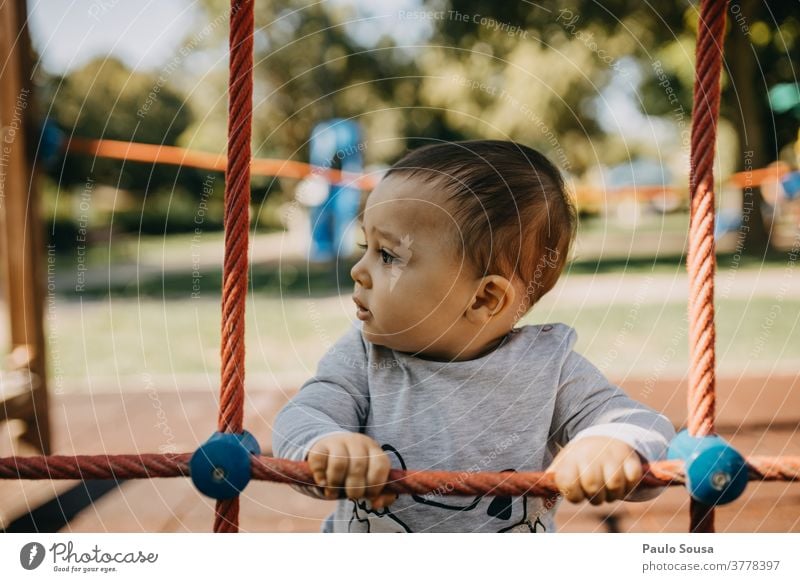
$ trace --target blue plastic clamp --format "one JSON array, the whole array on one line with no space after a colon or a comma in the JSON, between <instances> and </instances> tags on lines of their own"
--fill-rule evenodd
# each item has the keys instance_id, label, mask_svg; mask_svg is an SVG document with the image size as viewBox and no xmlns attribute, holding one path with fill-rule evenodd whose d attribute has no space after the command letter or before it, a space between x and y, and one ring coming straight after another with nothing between
<instances>
[{"instance_id":1,"label":"blue plastic clamp","mask_svg":"<svg viewBox=\"0 0 800 582\"><path fill-rule=\"evenodd\" d=\"M746 487L748 480L748 468L745 459L728 443L718 435L699 437L693 437L684 429L672 441L669 447L667 457L671 460L683 460L685 464L686 484L691 496L696 500L707 505L721 505L729 503L739 497Z\"/></svg>"},{"instance_id":2,"label":"blue plastic clamp","mask_svg":"<svg viewBox=\"0 0 800 582\"><path fill-rule=\"evenodd\" d=\"M797 199L800 195L800 171L795 171L787 174L780 180L784 191L785 198L789 200Z\"/></svg>"},{"instance_id":3,"label":"blue plastic clamp","mask_svg":"<svg viewBox=\"0 0 800 582\"><path fill-rule=\"evenodd\" d=\"M216 432L194 452L189 463L191 478L196 488L206 496L219 500L231 499L239 495L249 483L251 476L251 455L261 455L260 447L254 436L246 430L241 433L224 433Z\"/></svg>"}]
</instances>

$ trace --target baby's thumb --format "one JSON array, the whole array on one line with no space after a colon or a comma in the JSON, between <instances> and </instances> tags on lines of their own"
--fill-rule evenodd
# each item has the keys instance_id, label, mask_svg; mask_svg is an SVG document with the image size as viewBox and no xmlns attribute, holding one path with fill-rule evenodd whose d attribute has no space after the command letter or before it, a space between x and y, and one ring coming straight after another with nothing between
<instances>
[{"instance_id":1,"label":"baby's thumb","mask_svg":"<svg viewBox=\"0 0 800 582\"><path fill-rule=\"evenodd\" d=\"M325 487L328 483L325 479L326 464L321 455L314 455L308 457L308 468L311 469L311 475L314 479L314 482L321 487Z\"/></svg>"},{"instance_id":2,"label":"baby's thumb","mask_svg":"<svg viewBox=\"0 0 800 582\"><path fill-rule=\"evenodd\" d=\"M313 478L316 484L320 486L326 486L326 467L322 464L318 462L310 462L309 467L311 470Z\"/></svg>"}]
</instances>

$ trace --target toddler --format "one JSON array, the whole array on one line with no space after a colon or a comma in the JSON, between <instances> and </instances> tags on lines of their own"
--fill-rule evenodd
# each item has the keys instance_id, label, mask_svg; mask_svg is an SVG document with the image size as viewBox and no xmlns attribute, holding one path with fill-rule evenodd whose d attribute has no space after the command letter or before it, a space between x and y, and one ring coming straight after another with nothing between
<instances>
[{"instance_id":1,"label":"toddler","mask_svg":"<svg viewBox=\"0 0 800 582\"><path fill-rule=\"evenodd\" d=\"M554 286L565 265L576 230L576 214L558 169L536 150L510 141L485 140L435 144L414 150L393 165L368 198L362 215L365 252L351 271L357 320L320 360L316 374L280 412L273 427L273 455L309 462L317 486L292 486L312 496L340 500L322 527L323 532L553 532L556 507L537 497L449 496L445 485L427 495L396 495L381 491L391 468L467 472L490 471L552 471L563 497L571 501L643 500L655 497L662 489L634 489L642 474L642 462L662 459L675 430L666 418L628 396L574 349L576 330L563 323L515 326L520 318Z\"/></svg>"}]
</instances>

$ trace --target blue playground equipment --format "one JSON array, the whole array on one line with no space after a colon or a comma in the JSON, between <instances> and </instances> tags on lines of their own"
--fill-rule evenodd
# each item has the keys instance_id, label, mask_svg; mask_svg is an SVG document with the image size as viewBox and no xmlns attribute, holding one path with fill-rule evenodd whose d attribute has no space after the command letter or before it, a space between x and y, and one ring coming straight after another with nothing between
<instances>
[{"instance_id":1,"label":"blue playground equipment","mask_svg":"<svg viewBox=\"0 0 800 582\"><path fill-rule=\"evenodd\" d=\"M684 461L686 474L686 486L693 498L705 504L720 505L729 503L740 496L748 483L748 470L746 460L729 443L717 435L693 437L684 429L670 442L667 459Z\"/></svg>"},{"instance_id":2,"label":"blue playground equipment","mask_svg":"<svg viewBox=\"0 0 800 582\"><path fill-rule=\"evenodd\" d=\"M251 455L261 455L260 447L255 437L246 430L239 433L226 433L216 432L194 452L189 463L191 478L198 490L209 497L222 500L235 498L244 490L251 478Z\"/></svg>"},{"instance_id":3,"label":"blue playground equipment","mask_svg":"<svg viewBox=\"0 0 800 582\"><path fill-rule=\"evenodd\" d=\"M352 229L359 208L361 193L359 187L345 184L329 184L328 195L320 204L310 207L311 241L309 260L315 262L322 262L334 259L338 254L349 255L354 249L355 242ZM360 130L358 124L352 120L333 118L316 125L313 129L310 144L310 164L325 169L335 169L358 174L362 171L362 158L360 144Z\"/></svg>"}]
</instances>

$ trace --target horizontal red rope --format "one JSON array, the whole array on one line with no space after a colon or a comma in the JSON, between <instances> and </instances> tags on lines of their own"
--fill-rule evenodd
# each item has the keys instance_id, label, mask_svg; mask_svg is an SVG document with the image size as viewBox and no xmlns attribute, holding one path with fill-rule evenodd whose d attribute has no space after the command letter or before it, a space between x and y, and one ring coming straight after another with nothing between
<instances>
[{"instance_id":1,"label":"horizontal red rope","mask_svg":"<svg viewBox=\"0 0 800 582\"><path fill-rule=\"evenodd\" d=\"M173 146L150 144L104 139L91 139L72 137L66 148L69 153L89 155L100 158L122 160L132 162L165 164L224 172L226 168L226 158L224 154L217 154ZM250 175L302 179L310 175L318 175L333 183L348 183L365 190L372 190L378 182L378 177L317 166L297 161L266 158L252 158L250 169ZM587 197L595 196L602 201L605 196L621 192L633 192L644 199L660 198L665 191L676 196L686 194L677 187L660 185L638 184L600 189L579 187L577 191ZM732 174L729 178L730 184L737 187L758 186L764 183L776 183L792 169L780 161L771 166Z\"/></svg>"},{"instance_id":2,"label":"horizontal red rope","mask_svg":"<svg viewBox=\"0 0 800 582\"><path fill-rule=\"evenodd\" d=\"M45 456L20 457L16 456L0 458L0 479L124 479L186 477L190 475L189 463L192 453L174 454ZM392 469L385 488L388 492L426 494L434 491L446 495L516 495L547 496L559 493L551 473L537 472L481 472L421 471ZM308 463L264 456L253 457L252 479L299 485L315 485ZM771 481L800 481L800 456L766 457L757 456L747 459L750 480ZM640 486L648 487L681 485L686 482L682 461L659 461L645 466Z\"/></svg>"},{"instance_id":3,"label":"horizontal red rope","mask_svg":"<svg viewBox=\"0 0 800 582\"><path fill-rule=\"evenodd\" d=\"M156 163L225 172L227 167L226 155L216 154L171 146L102 139L102 140L78 138L72 138L67 146L67 152L94 156L99 158L125 160L131 162ZM347 183L369 191L377 184L377 177L316 166L298 161L262 158L250 160L250 174L255 175L302 179L310 175L317 175L325 178L332 183Z\"/></svg>"}]
</instances>

